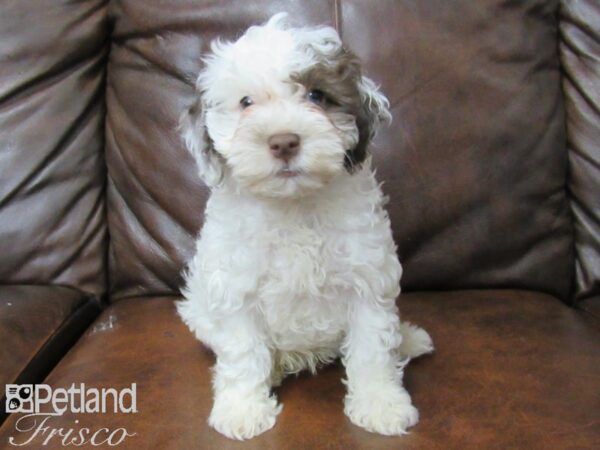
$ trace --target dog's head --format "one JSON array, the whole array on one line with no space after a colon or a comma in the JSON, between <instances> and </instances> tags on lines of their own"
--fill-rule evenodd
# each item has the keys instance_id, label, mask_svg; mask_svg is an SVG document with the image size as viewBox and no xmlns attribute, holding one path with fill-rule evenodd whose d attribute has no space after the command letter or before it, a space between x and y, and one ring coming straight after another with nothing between
<instances>
[{"instance_id":1,"label":"dog's head","mask_svg":"<svg viewBox=\"0 0 600 450\"><path fill-rule=\"evenodd\" d=\"M388 102L371 80L362 75L358 58L343 46L337 32L331 27L309 28L291 28L285 24L285 14L277 14L264 25L251 27L235 42L214 41L211 46L212 53L205 58L206 65L196 81L198 98L181 119L180 128L188 148L196 158L201 176L210 187L225 182L233 182L240 189L258 196L285 198L299 197L316 191L345 170L352 172L366 159L368 144L380 123L389 120Z\"/></svg>"}]
</instances>

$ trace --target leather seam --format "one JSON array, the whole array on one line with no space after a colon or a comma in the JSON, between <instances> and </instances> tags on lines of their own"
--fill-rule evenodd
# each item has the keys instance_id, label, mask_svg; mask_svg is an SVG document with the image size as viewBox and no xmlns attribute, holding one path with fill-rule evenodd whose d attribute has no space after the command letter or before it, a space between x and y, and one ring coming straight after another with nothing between
<instances>
[{"instance_id":1,"label":"leather seam","mask_svg":"<svg viewBox=\"0 0 600 450\"><path fill-rule=\"evenodd\" d=\"M336 30L341 38L343 38L342 34L341 25L341 0L334 0L333 9L334 21L334 25Z\"/></svg>"}]
</instances>

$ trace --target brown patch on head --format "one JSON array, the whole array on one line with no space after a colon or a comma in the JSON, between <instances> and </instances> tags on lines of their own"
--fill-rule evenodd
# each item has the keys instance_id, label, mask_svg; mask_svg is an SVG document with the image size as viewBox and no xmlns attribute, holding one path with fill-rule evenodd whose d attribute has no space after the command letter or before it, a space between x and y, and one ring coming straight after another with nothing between
<instances>
[{"instance_id":1,"label":"brown patch on head","mask_svg":"<svg viewBox=\"0 0 600 450\"><path fill-rule=\"evenodd\" d=\"M339 50L335 55L321 60L304 71L292 75L292 80L303 85L308 91L312 89L319 89L326 95L325 112L341 112L354 115L359 135L358 143L354 148L346 149L345 166L349 171L358 166L364 161L367 155L367 146L373 134L372 121L366 101L360 89L362 79L360 59L352 52L340 46Z\"/></svg>"},{"instance_id":2,"label":"brown patch on head","mask_svg":"<svg viewBox=\"0 0 600 450\"><path fill-rule=\"evenodd\" d=\"M360 104L360 92L358 87L361 77L360 62L354 54L340 47L339 52L333 57L316 63L306 70L292 76L292 80L305 86L307 90L318 89L324 92L332 105L342 109L346 112L354 114L357 112Z\"/></svg>"}]
</instances>

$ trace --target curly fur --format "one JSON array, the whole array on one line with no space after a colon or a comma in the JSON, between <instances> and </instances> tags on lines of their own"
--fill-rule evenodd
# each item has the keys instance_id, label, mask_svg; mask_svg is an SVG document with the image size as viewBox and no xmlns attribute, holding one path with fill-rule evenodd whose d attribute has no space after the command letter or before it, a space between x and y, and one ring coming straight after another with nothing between
<instances>
[{"instance_id":1,"label":"curly fur","mask_svg":"<svg viewBox=\"0 0 600 450\"><path fill-rule=\"evenodd\" d=\"M331 27L293 28L286 24L284 15L277 15L264 25L252 27L236 42L215 42L197 83L198 98L181 119L181 131L187 146L197 160L199 174L212 189L201 233L185 275L184 300L177 304L179 314L197 337L214 351L217 358L213 381L215 397L209 423L226 436L237 439L250 438L272 427L281 408L271 391L288 374L307 369L313 371L340 356L347 370L345 412L355 424L382 434L403 434L419 417L402 385L402 370L407 359L433 350L430 338L422 329L400 322L395 301L400 292L401 265L398 260L383 196L367 155L367 144L380 124L390 119L387 101L372 81L362 75L357 57L343 47L337 33ZM280 133L297 133L302 144L298 155L287 163L269 154L268 137ZM327 100L315 105L306 94L315 88L325 93ZM240 107L240 98L252 98L252 106Z\"/></svg>"}]
</instances>

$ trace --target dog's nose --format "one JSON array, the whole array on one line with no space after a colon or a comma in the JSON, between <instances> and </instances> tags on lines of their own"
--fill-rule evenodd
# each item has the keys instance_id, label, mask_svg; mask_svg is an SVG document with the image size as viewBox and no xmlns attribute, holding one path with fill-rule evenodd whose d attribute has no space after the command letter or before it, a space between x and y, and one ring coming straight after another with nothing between
<instances>
[{"instance_id":1,"label":"dog's nose","mask_svg":"<svg viewBox=\"0 0 600 450\"><path fill-rule=\"evenodd\" d=\"M281 134L276 134L269 137L268 144L271 152L276 158L281 159L287 162L291 159L298 153L300 146L300 138L297 134L291 133L285 133Z\"/></svg>"}]
</instances>

